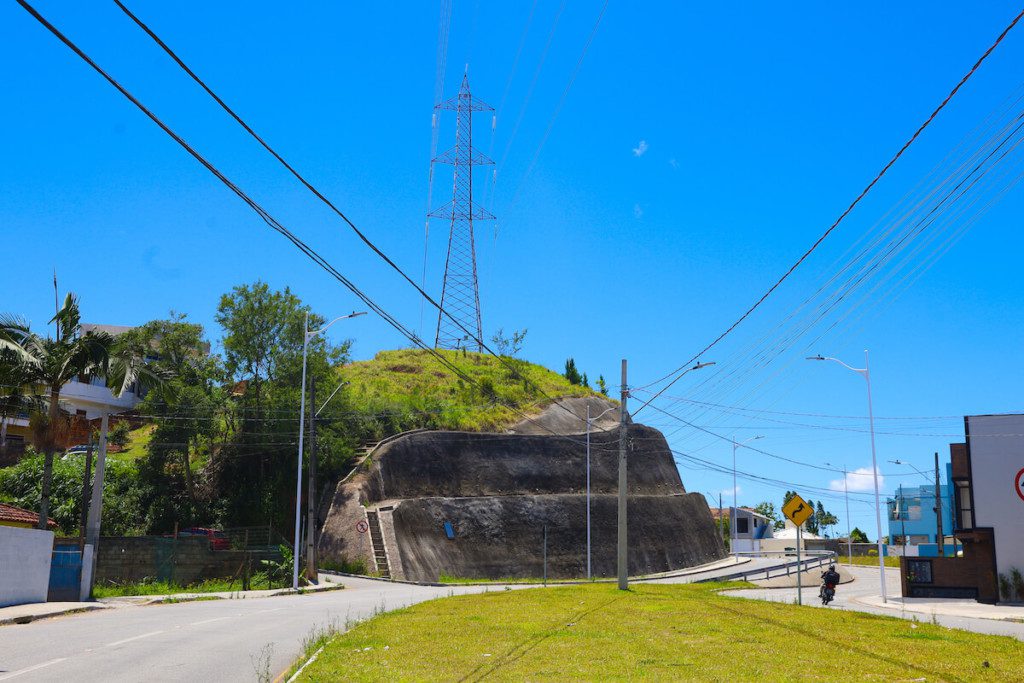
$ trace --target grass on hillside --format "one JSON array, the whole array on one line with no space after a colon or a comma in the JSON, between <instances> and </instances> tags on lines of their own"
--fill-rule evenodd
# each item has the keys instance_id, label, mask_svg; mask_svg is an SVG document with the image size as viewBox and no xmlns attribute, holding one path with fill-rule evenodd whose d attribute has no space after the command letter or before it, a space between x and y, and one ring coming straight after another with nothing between
<instances>
[{"instance_id":1,"label":"grass on hillside","mask_svg":"<svg viewBox=\"0 0 1024 683\"><path fill-rule=\"evenodd\" d=\"M878 560L877 556L853 556L852 561L852 565L865 566L869 566L878 567ZM885 556L884 563L886 567L899 567L899 557L895 556ZM849 558L845 555L840 554L839 561L841 564L850 565Z\"/></svg>"},{"instance_id":2,"label":"grass on hillside","mask_svg":"<svg viewBox=\"0 0 1024 683\"><path fill-rule=\"evenodd\" d=\"M153 434L156 428L155 425L149 424L133 430L129 431L129 440L125 448L117 452L109 451L109 458L124 461L133 461L145 455Z\"/></svg>"},{"instance_id":3,"label":"grass on hillside","mask_svg":"<svg viewBox=\"0 0 1024 683\"><path fill-rule=\"evenodd\" d=\"M416 349L381 351L372 360L351 363L340 370L341 377L350 383L347 395L354 409L377 416L382 422L382 433L423 427L475 431L493 431L502 429L522 419L521 411L537 413L549 398L598 395L586 387L571 384L562 375L535 364L505 357L503 362L491 355L469 352L439 351L476 383L471 384L456 376L429 352Z\"/></svg>"},{"instance_id":4,"label":"grass on hillside","mask_svg":"<svg viewBox=\"0 0 1024 683\"><path fill-rule=\"evenodd\" d=\"M658 585L636 583L628 593L600 584L558 588L503 591L436 600L378 616L333 639L300 676L300 681L523 680L700 680L705 681L850 680L1021 680L1024 676L1024 643L1007 637L981 635L928 624L861 613L767 602L717 595L723 584Z\"/></svg>"}]
</instances>

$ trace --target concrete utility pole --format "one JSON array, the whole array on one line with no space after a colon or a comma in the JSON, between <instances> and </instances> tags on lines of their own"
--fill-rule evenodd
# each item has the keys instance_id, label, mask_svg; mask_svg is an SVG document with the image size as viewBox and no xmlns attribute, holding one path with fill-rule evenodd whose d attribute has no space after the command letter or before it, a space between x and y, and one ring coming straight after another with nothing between
<instances>
[{"instance_id":1,"label":"concrete utility pole","mask_svg":"<svg viewBox=\"0 0 1024 683\"><path fill-rule=\"evenodd\" d=\"M937 522L937 532L936 536L939 556L944 556L944 540L942 510L942 502L940 484L939 455L936 451L934 455L935 461L935 510Z\"/></svg>"},{"instance_id":2,"label":"concrete utility pole","mask_svg":"<svg viewBox=\"0 0 1024 683\"><path fill-rule=\"evenodd\" d=\"M94 445L92 435L90 434L87 448L83 479L82 494L82 503L80 529L79 549L83 550L85 544L88 520L89 506L90 497L89 492L93 452Z\"/></svg>"},{"instance_id":3,"label":"concrete utility pole","mask_svg":"<svg viewBox=\"0 0 1024 683\"><path fill-rule=\"evenodd\" d=\"M309 423L310 444L307 502L307 519L306 526L307 542L306 577L309 582L315 583L318 575L316 559L316 542L317 516L316 494L317 476L317 451L315 413L315 377L310 377L310 403L311 407Z\"/></svg>"},{"instance_id":4,"label":"concrete utility pole","mask_svg":"<svg viewBox=\"0 0 1024 683\"><path fill-rule=\"evenodd\" d=\"M109 420L108 414L104 412L101 419L101 426L99 448L95 468L95 474L93 480L93 488L90 503L86 534L86 545L92 545L92 569L91 576L95 578L95 569L98 556L98 544L101 524L102 504L102 495L104 480L107 449L107 439ZM92 586L90 584L90 596Z\"/></svg>"},{"instance_id":5,"label":"concrete utility pole","mask_svg":"<svg viewBox=\"0 0 1024 683\"><path fill-rule=\"evenodd\" d=\"M618 518L617 541L617 557L618 589L623 590L628 590L627 526L627 458L626 454L627 444L627 399L628 395L627 380L627 362L624 358L621 363L621 395L618 476Z\"/></svg>"}]
</instances>

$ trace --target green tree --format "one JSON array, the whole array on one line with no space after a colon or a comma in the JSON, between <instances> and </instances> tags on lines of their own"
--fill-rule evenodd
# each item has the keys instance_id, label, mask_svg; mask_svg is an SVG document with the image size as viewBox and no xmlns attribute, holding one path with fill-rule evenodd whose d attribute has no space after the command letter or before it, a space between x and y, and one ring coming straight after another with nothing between
<instances>
[{"instance_id":1,"label":"green tree","mask_svg":"<svg viewBox=\"0 0 1024 683\"><path fill-rule=\"evenodd\" d=\"M34 376L33 367L24 359L22 354L9 347L0 346L0 457L6 453L8 422L19 415L40 410L41 404L38 394L37 387L33 386Z\"/></svg>"},{"instance_id":2,"label":"green tree","mask_svg":"<svg viewBox=\"0 0 1024 683\"><path fill-rule=\"evenodd\" d=\"M104 535L129 535L142 533L146 530L141 526L138 502L137 478L131 464L109 459L105 475L102 519ZM57 522L60 532L65 535L76 535L81 521L82 487L85 459L82 453L55 460L52 466L51 503L50 518ZM30 448L17 464L0 470L0 500L19 507L33 508L40 498L45 456L36 453Z\"/></svg>"},{"instance_id":3,"label":"green tree","mask_svg":"<svg viewBox=\"0 0 1024 683\"><path fill-rule=\"evenodd\" d=\"M580 385L582 382L582 376L576 366L574 359L571 357L566 360L564 376L572 385Z\"/></svg>"},{"instance_id":4,"label":"green tree","mask_svg":"<svg viewBox=\"0 0 1024 683\"><path fill-rule=\"evenodd\" d=\"M818 501L816 508L815 517L816 524L825 537L829 537L829 533L828 529L838 523L838 518L832 513L825 509L822 502Z\"/></svg>"},{"instance_id":5,"label":"green tree","mask_svg":"<svg viewBox=\"0 0 1024 683\"><path fill-rule=\"evenodd\" d=\"M865 532L856 527L854 527L850 533L850 538L852 542L857 543L868 543L869 540Z\"/></svg>"},{"instance_id":6,"label":"green tree","mask_svg":"<svg viewBox=\"0 0 1024 683\"><path fill-rule=\"evenodd\" d=\"M238 286L222 297L215 319L224 329L225 370L234 387L228 413L230 440L212 454L210 483L215 493L214 512L223 522L237 525L273 523L281 527L291 525L295 486L295 461L301 384L304 319L309 314L309 330L317 330L326 322L288 290L273 291L263 282ZM327 483L354 453L353 436L344 433L356 420L341 415L348 400L341 389L320 415L317 432L322 478ZM307 418L321 410L324 401L339 385L338 370L347 358L348 343L331 345L322 334L310 338L307 367L307 385L316 383L317 407L307 404Z\"/></svg>"},{"instance_id":7,"label":"green tree","mask_svg":"<svg viewBox=\"0 0 1024 683\"><path fill-rule=\"evenodd\" d=\"M598 392L607 397L608 395L608 387L602 373L599 377L597 381Z\"/></svg>"},{"instance_id":8,"label":"green tree","mask_svg":"<svg viewBox=\"0 0 1024 683\"><path fill-rule=\"evenodd\" d=\"M772 524L774 529L779 529L783 528L784 524L780 519L779 515L775 508L774 504L769 501L764 501L755 505L754 510L758 513L767 517Z\"/></svg>"},{"instance_id":9,"label":"green tree","mask_svg":"<svg viewBox=\"0 0 1024 683\"><path fill-rule=\"evenodd\" d=\"M142 506L147 531L158 533L171 530L175 522L185 526L210 522L209 497L198 494L197 477L193 470L193 460L208 459L225 418L226 400L222 386L224 373L218 358L209 356L209 344L204 338L202 326L188 322L186 317L172 312L168 319L151 321L124 334L118 342L133 348L137 354L149 354L151 366L166 379L161 385L148 393L139 407L141 413L152 416L156 424L145 454L138 462Z\"/></svg>"},{"instance_id":10,"label":"green tree","mask_svg":"<svg viewBox=\"0 0 1024 683\"><path fill-rule=\"evenodd\" d=\"M115 354L114 338L107 333L98 331L82 332L80 311L77 297L69 292L62 306L50 321L57 324L55 338L43 337L32 332L24 321L10 315L0 318L0 344L18 354L32 370L34 382L46 386L47 412L38 416L35 444L44 450L44 462L40 495L40 528L45 528L49 512L53 459L61 431L67 422L61 416L59 404L61 391L66 384L77 376L97 375L105 378L113 393L119 396L140 379L156 378L145 370L144 357L134 356L119 348Z\"/></svg>"}]
</instances>

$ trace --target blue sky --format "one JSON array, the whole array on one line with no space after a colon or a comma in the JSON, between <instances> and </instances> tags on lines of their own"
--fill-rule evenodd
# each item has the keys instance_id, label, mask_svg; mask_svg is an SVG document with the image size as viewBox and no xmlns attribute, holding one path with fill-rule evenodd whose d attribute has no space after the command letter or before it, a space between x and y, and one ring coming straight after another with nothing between
<instances>
[{"instance_id":1,"label":"blue sky","mask_svg":"<svg viewBox=\"0 0 1024 683\"><path fill-rule=\"evenodd\" d=\"M572 355L581 369L617 383L619 358L629 358L631 384L642 387L680 365L724 330L830 225L1018 12L1012 3L916 3L696 5L610 2L557 120L551 118L603 4L536 2L505 4L455 0L443 90L453 95L467 63L474 94L498 108L496 129L478 118L476 144L502 162L487 204L500 219L477 230L484 330L529 328L525 356L557 369ZM675 449L719 464L731 463L730 438L766 437L751 445L796 460L868 468L870 460L863 379L836 366L802 361L817 351L861 366L864 348L871 348L879 458L887 489L925 481L886 461L899 458L924 469L963 435L962 415L1020 410L1024 363L1019 315L1022 194L1017 150L998 168L1005 176L959 215L951 211L946 233L927 232L863 290L836 305L816 328L765 356L757 341L780 339L776 326L832 275L850 248L881 235L951 168L948 153L980 146L969 134L1008 98L1020 96L1024 35L1018 27L857 210L757 312L704 358L718 365L682 378L657 406L719 435L695 430L649 408L637 418L664 429ZM42 327L52 310L51 272L82 297L87 320L132 325L177 310L210 327L219 294L260 277L276 287L289 286L326 316L358 308L354 298L299 254L14 3L0 6L0 59L11 66L2 75L4 164L0 168L0 219L8 258L0 274L0 310L22 313ZM418 276L422 262L439 21L436 3L318 5L135 2L129 5L262 134L404 268ZM421 327L417 296L262 151L112 5L39 2L39 10L262 204L407 325ZM838 476L740 449L739 469L775 479L827 489ZM366 316L334 329L353 338L358 359L404 342L385 322ZM731 494L731 477L684 462L682 477L689 490ZM434 220L428 247L428 288L439 293L447 225ZM740 503L782 499L779 487L741 479ZM856 501L852 521L874 536L872 508ZM441 119L440 150L452 144L452 116ZM445 202L446 179L434 186L433 205ZM825 499L841 515L842 497Z\"/></svg>"}]
</instances>

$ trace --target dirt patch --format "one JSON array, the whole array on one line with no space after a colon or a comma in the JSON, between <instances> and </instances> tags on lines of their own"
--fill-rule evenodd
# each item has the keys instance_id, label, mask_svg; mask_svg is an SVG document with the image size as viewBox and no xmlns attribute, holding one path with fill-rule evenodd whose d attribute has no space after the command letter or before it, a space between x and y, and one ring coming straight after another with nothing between
<instances>
[{"instance_id":1,"label":"dirt patch","mask_svg":"<svg viewBox=\"0 0 1024 683\"><path fill-rule=\"evenodd\" d=\"M404 364L396 364L387 367L387 370L392 372L410 374L418 374L422 372L422 368L420 367Z\"/></svg>"}]
</instances>

